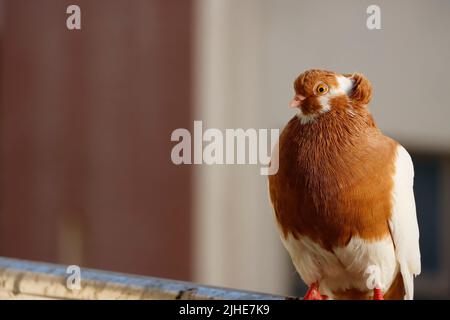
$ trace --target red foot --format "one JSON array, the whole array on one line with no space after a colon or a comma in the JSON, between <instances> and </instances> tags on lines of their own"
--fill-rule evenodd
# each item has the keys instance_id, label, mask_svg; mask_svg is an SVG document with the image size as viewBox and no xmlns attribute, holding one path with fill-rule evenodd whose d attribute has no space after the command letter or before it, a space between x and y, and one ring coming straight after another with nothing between
<instances>
[{"instance_id":1,"label":"red foot","mask_svg":"<svg viewBox=\"0 0 450 320\"><path fill-rule=\"evenodd\" d=\"M307 292L303 298L303 300L327 300L328 298L329 297L325 295L321 295L319 291L319 283L317 282L313 282L315 283L311 284Z\"/></svg>"},{"instance_id":2,"label":"red foot","mask_svg":"<svg viewBox=\"0 0 450 320\"><path fill-rule=\"evenodd\" d=\"M374 290L373 300L384 300L383 295L381 290L382 289L376 288Z\"/></svg>"}]
</instances>

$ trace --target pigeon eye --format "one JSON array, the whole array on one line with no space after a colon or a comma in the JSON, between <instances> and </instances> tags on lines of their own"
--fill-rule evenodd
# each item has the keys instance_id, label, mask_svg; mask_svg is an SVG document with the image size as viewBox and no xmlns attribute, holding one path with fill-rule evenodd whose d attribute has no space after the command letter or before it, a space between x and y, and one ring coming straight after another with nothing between
<instances>
[{"instance_id":1,"label":"pigeon eye","mask_svg":"<svg viewBox=\"0 0 450 320\"><path fill-rule=\"evenodd\" d=\"M316 93L322 95L327 93L328 91L328 86L324 83L319 83L316 87Z\"/></svg>"}]
</instances>

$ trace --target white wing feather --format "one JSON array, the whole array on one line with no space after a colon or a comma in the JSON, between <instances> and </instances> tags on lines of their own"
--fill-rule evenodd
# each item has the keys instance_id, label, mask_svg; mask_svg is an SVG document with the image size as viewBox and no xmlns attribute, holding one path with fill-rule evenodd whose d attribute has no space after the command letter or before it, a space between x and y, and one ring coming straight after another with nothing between
<instances>
[{"instance_id":1,"label":"white wing feather","mask_svg":"<svg viewBox=\"0 0 450 320\"><path fill-rule=\"evenodd\" d=\"M399 264L405 288L405 299L413 299L414 289L413 278L421 272L421 267L419 241L419 233L413 189L414 170L411 158L407 151L400 144L397 149L397 156L395 170L393 192L393 210L389 225L395 247L396 257Z\"/></svg>"}]
</instances>

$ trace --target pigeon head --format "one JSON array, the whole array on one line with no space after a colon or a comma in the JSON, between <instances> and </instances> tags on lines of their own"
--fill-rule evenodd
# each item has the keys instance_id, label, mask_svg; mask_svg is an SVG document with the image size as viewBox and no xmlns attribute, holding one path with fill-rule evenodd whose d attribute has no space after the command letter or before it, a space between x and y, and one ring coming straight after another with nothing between
<instances>
[{"instance_id":1,"label":"pigeon head","mask_svg":"<svg viewBox=\"0 0 450 320\"><path fill-rule=\"evenodd\" d=\"M372 88L370 83L361 73L347 74L340 74L329 71L312 69L300 74L294 82L295 95L290 104L291 107L298 109L298 116L302 123L307 123L312 122L322 114L326 113L332 110L346 109L350 112L355 112L359 108L363 108L370 102L372 94Z\"/></svg>"}]
</instances>

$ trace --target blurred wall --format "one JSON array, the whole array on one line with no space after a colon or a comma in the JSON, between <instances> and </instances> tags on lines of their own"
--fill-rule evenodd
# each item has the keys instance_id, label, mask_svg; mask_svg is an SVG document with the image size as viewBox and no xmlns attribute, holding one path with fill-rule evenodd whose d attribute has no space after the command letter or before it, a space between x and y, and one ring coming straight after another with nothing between
<instances>
[{"instance_id":1,"label":"blurred wall","mask_svg":"<svg viewBox=\"0 0 450 320\"><path fill-rule=\"evenodd\" d=\"M5 0L3 6L0 143L0 255L53 262L58 262L111 270L183 279L190 279L191 235L191 171L189 167L175 167L170 160L170 134L174 128L190 126L191 120L191 1L133 0L70 0ZM82 31L68 31L66 27L66 9L69 4L79 4L82 12Z\"/></svg>"}]
</instances>

